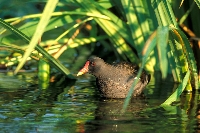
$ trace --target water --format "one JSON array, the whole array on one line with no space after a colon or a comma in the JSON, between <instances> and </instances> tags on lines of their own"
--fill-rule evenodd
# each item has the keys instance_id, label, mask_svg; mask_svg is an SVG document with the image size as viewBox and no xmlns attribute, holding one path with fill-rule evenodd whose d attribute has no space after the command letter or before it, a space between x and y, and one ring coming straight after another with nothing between
<instances>
[{"instance_id":1,"label":"water","mask_svg":"<svg viewBox=\"0 0 200 133\"><path fill-rule=\"evenodd\" d=\"M166 99L178 85L169 80L162 82L156 80L160 78L159 76L152 79L145 91L146 98L139 98L131 100L131 102L127 110L123 115L121 112L123 101L122 99L104 99L100 98L96 89L94 79L92 76L86 75L79 78L74 84L62 86L58 86L52 85L48 90L39 90L37 86L31 85L30 83L35 75L34 73L22 74L15 76L2 73L0 83L1 88L0 91L0 132L13 133L33 133L37 132L48 133L72 133L76 132L81 133L87 132L88 133L109 133L113 132L122 133L147 133L151 132L160 133L166 132L173 133L187 133L198 132L198 126L200 115L198 100L199 94L183 94L180 99L180 100L173 104L173 106L159 107L160 104L166 100Z\"/></svg>"}]
</instances>

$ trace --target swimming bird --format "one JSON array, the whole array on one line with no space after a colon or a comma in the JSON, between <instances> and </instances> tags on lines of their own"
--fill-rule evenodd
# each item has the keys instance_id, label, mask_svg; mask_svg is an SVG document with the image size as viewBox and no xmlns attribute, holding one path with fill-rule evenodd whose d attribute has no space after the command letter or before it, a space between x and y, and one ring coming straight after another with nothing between
<instances>
[{"instance_id":1,"label":"swimming bird","mask_svg":"<svg viewBox=\"0 0 200 133\"><path fill-rule=\"evenodd\" d=\"M140 77L136 77L139 69L138 65L133 64L128 62L122 62L110 64L106 63L103 59L95 56L91 56L86 62L83 68L78 72L77 76L79 76L86 73L90 73L96 77L96 83L98 90L99 90L102 97L111 98L126 98L127 95L134 81L138 78L140 78L139 79L138 83L134 86L134 91L132 95L133 97L140 96L146 85L149 83L150 79L150 74L147 74L145 70L143 70L141 75Z\"/></svg>"}]
</instances>

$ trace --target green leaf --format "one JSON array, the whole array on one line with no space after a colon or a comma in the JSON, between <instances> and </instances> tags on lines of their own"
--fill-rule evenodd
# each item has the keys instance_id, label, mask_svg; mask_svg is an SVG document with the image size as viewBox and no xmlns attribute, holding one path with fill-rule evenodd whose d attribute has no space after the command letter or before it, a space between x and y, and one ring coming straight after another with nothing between
<instances>
[{"instance_id":1,"label":"green leaf","mask_svg":"<svg viewBox=\"0 0 200 133\"><path fill-rule=\"evenodd\" d=\"M200 10L200 0L194 0L199 8Z\"/></svg>"},{"instance_id":2,"label":"green leaf","mask_svg":"<svg viewBox=\"0 0 200 133\"><path fill-rule=\"evenodd\" d=\"M50 19L51 15L51 14L54 10L58 1L59 0L49 0L46 5L42 16L40 20L36 30L31 40L28 48L24 54L22 60L18 65L14 72L15 74L22 68L25 63L27 59L30 55L41 38L46 26L47 26L48 23Z\"/></svg>"},{"instance_id":3,"label":"green leaf","mask_svg":"<svg viewBox=\"0 0 200 133\"><path fill-rule=\"evenodd\" d=\"M53 65L60 70L70 78L73 78L74 80L74 76L72 76L67 68L64 68L66 67L62 65L59 61L54 58L46 51L39 45L36 45L36 50L42 54L46 59L48 59L49 62L53 64L51 65ZM27 43L31 42L30 41L30 38L28 37L23 33L13 26L8 23L7 23L0 18L0 24L6 29L10 31L17 36L23 40Z\"/></svg>"},{"instance_id":4,"label":"green leaf","mask_svg":"<svg viewBox=\"0 0 200 133\"><path fill-rule=\"evenodd\" d=\"M170 104L178 99L184 90L188 82L190 75L190 71L188 71L185 76L182 83L180 83L180 84L176 90L165 102L161 104L161 106L170 105Z\"/></svg>"},{"instance_id":5,"label":"green leaf","mask_svg":"<svg viewBox=\"0 0 200 133\"><path fill-rule=\"evenodd\" d=\"M127 108L133 94L134 90L134 88L138 82L140 78L136 78L136 81L135 79L131 87L125 100L124 101L122 112L126 112L125 111ZM139 71L138 72L136 77L141 77L142 72L143 68L144 67L140 67Z\"/></svg>"},{"instance_id":6,"label":"green leaf","mask_svg":"<svg viewBox=\"0 0 200 133\"><path fill-rule=\"evenodd\" d=\"M159 25L162 26L169 26L171 24L176 27L178 27L177 24L175 16L170 4L169 4L168 0L152 0L151 2L155 12L158 22Z\"/></svg>"},{"instance_id":7,"label":"green leaf","mask_svg":"<svg viewBox=\"0 0 200 133\"><path fill-rule=\"evenodd\" d=\"M144 46L142 56L143 54L142 62L141 66L138 72L136 77L139 77L140 77L142 73L142 69L143 70L147 60L149 58L150 54L155 47L157 43L157 39L156 34L157 32L155 31L149 38L146 42ZM125 100L124 101L123 107L122 111L124 112L126 110L132 96L134 90L134 86L138 83L139 79L138 81L139 78L136 79L138 80L134 80L134 81L131 87Z\"/></svg>"},{"instance_id":8,"label":"green leaf","mask_svg":"<svg viewBox=\"0 0 200 133\"><path fill-rule=\"evenodd\" d=\"M157 31L154 31L148 39L145 44L142 52L143 57L142 58L142 65L143 67L150 56L150 54L153 50L155 47L157 43L157 38L156 34L157 36Z\"/></svg>"},{"instance_id":9,"label":"green leaf","mask_svg":"<svg viewBox=\"0 0 200 133\"><path fill-rule=\"evenodd\" d=\"M176 46L175 48L176 44L174 46L174 43L170 40L169 39L169 43L168 50L169 48L168 54L168 58L172 73L173 77L175 82L182 82L183 77L182 74L182 69L183 68L179 67L183 65L184 66L184 64L182 64L178 58L179 57L179 53L177 52L177 48Z\"/></svg>"},{"instance_id":10,"label":"green leaf","mask_svg":"<svg viewBox=\"0 0 200 133\"><path fill-rule=\"evenodd\" d=\"M187 10L185 14L181 17L179 21L179 25L184 23L184 22L188 17L191 12L194 8L195 4L195 3L194 1L188 10Z\"/></svg>"},{"instance_id":11,"label":"green leaf","mask_svg":"<svg viewBox=\"0 0 200 133\"><path fill-rule=\"evenodd\" d=\"M180 37L180 41L184 42L182 44L184 54L186 57L188 64L189 69L191 72L191 81L193 82L191 82L195 89L199 89L198 78L198 72L196 64L196 60L195 59L194 54L189 41L186 36L181 30L177 29L176 31L177 31Z\"/></svg>"},{"instance_id":12,"label":"green leaf","mask_svg":"<svg viewBox=\"0 0 200 133\"><path fill-rule=\"evenodd\" d=\"M39 80L38 84L40 89L47 89L49 85L50 77L50 67L48 63L41 59L40 58L38 65L38 82Z\"/></svg>"},{"instance_id":13,"label":"green leaf","mask_svg":"<svg viewBox=\"0 0 200 133\"><path fill-rule=\"evenodd\" d=\"M168 41L169 31L169 27L167 26L159 26L157 32L157 46L159 59L160 69L162 74L162 78L165 79L167 77L168 71L168 65L167 52L168 48L167 50Z\"/></svg>"},{"instance_id":14,"label":"green leaf","mask_svg":"<svg viewBox=\"0 0 200 133\"><path fill-rule=\"evenodd\" d=\"M79 0L77 2L79 3L81 7L87 11L94 14L99 15L103 14L108 16L109 18L110 16L110 20L95 18L94 19L109 36L111 41L118 52L125 60L127 56L132 62L138 62L138 58L137 57L130 47L125 41L125 39L131 43L133 41L130 36L126 35L128 34L126 33L131 31L127 28L127 25L116 16L112 13L106 9L102 7L95 2Z\"/></svg>"},{"instance_id":15,"label":"green leaf","mask_svg":"<svg viewBox=\"0 0 200 133\"><path fill-rule=\"evenodd\" d=\"M139 23L139 18L136 13L137 5L135 4L138 4L141 10L141 6L143 5L140 5L141 1L138 1L134 3L133 4L131 0L127 1L129 0L121 0L127 20L128 20L128 24L127 24L129 28L131 31L131 37L132 37L134 41L135 47L139 53L142 49L142 47L144 45L140 45L145 43L143 32L140 24ZM141 20L144 24L142 25L145 25L146 18L142 18ZM140 16L142 16L141 14Z\"/></svg>"}]
</instances>

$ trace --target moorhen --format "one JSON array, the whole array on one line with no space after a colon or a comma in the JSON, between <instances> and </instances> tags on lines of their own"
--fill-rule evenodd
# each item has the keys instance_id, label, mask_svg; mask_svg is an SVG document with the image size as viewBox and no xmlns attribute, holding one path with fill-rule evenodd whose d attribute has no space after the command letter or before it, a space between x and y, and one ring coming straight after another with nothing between
<instances>
[{"instance_id":1,"label":"moorhen","mask_svg":"<svg viewBox=\"0 0 200 133\"><path fill-rule=\"evenodd\" d=\"M139 67L138 66L128 62L123 62L111 64L104 62L104 60L98 57L92 56L87 61L82 69L78 72L77 76L81 75L88 72L96 77L96 84L100 92L101 96L108 98L126 98L127 95L135 79L137 79L136 75L139 69ZM150 75L148 74L143 70L138 82L134 88L133 97L141 95L144 88L149 82L150 80Z\"/></svg>"}]
</instances>

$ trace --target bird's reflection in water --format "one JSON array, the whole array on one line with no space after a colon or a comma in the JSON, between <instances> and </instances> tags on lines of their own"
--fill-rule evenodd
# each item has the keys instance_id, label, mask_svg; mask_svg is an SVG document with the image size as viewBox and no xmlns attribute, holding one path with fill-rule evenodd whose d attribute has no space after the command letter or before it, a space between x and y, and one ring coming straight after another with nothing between
<instances>
[{"instance_id":1,"label":"bird's reflection in water","mask_svg":"<svg viewBox=\"0 0 200 133\"><path fill-rule=\"evenodd\" d=\"M141 116L140 113L143 110L148 107L147 100L147 99L139 97L131 99L131 100L127 109L124 113L122 112L124 101L124 99L107 99L103 98L99 100L98 106L95 112L95 118L94 120L87 123L86 125L87 125L90 127L87 132L108 132L106 131L115 132L121 132L135 130L132 128L134 128L132 124L139 118L145 117L146 116Z\"/></svg>"}]
</instances>

